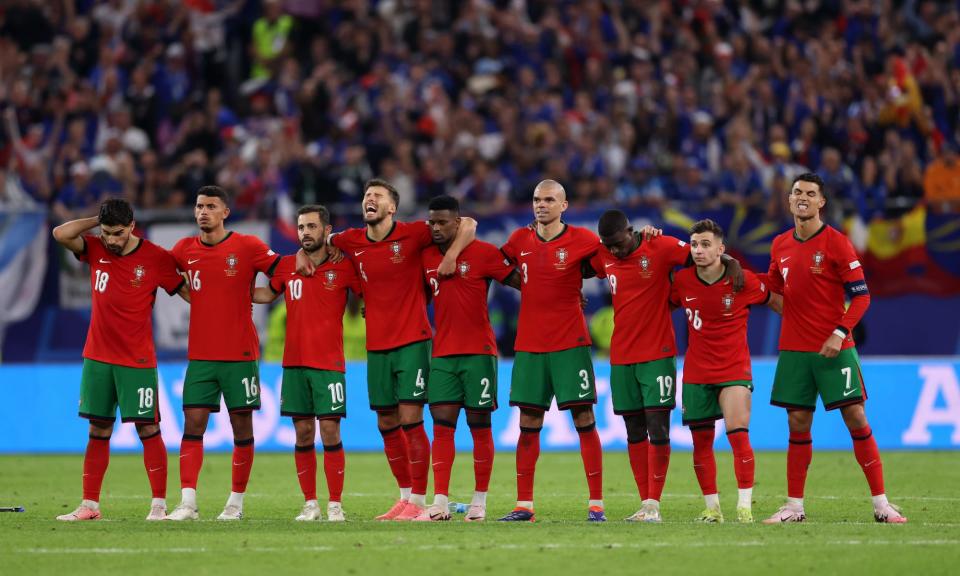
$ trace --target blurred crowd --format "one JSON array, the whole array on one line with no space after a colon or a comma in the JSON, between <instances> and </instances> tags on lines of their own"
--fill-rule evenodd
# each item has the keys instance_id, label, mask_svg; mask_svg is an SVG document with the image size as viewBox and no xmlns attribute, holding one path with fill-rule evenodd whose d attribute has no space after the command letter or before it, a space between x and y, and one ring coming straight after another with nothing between
<instances>
[{"instance_id":1,"label":"blurred crowd","mask_svg":"<svg viewBox=\"0 0 960 576\"><path fill-rule=\"evenodd\" d=\"M830 219L897 217L922 202L937 211L960 211L960 164L957 157L960 111L960 10L957 3L925 0L756 0L620 1L472 0L7 0L0 4L0 186L4 205L48 204L59 220L83 214L106 195L123 195L141 208L170 209L189 207L198 186L215 182L232 192L235 208L250 217L273 217L280 202L321 202L354 210L365 180L377 175L391 180L401 193L400 215L412 214L436 193L451 193L480 215L527 208L534 184L546 176L565 183L572 206L672 206L691 211L746 204L781 219L785 193L794 174L815 169L828 183Z\"/></svg>"}]
</instances>

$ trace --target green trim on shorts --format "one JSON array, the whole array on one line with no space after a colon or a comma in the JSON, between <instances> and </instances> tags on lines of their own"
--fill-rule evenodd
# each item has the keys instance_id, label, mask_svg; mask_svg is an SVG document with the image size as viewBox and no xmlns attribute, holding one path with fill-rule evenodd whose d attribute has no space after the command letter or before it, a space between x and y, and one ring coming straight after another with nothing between
<instances>
[{"instance_id":1,"label":"green trim on shorts","mask_svg":"<svg viewBox=\"0 0 960 576\"><path fill-rule=\"evenodd\" d=\"M213 412L219 412L221 396L229 412L242 412L260 409L260 385L258 361L215 361L189 360L183 387L183 409L205 408Z\"/></svg>"},{"instance_id":2,"label":"green trim on shorts","mask_svg":"<svg viewBox=\"0 0 960 576\"><path fill-rule=\"evenodd\" d=\"M346 417L346 381L344 372L314 369L306 367L283 367L280 404L281 408L281 416L300 418L337 419Z\"/></svg>"},{"instance_id":3,"label":"green trim on shorts","mask_svg":"<svg viewBox=\"0 0 960 576\"><path fill-rule=\"evenodd\" d=\"M682 425L693 426L703 423L711 422L723 418L723 413L719 401L720 394L723 388L735 386L743 386L752 392L754 388L752 382L748 380L737 380L720 383L708 384L684 383L682 390Z\"/></svg>"},{"instance_id":4,"label":"green trim on shorts","mask_svg":"<svg viewBox=\"0 0 960 576\"><path fill-rule=\"evenodd\" d=\"M647 410L672 410L676 405L676 358L672 356L646 362L623 365L611 365L610 381L615 415L639 414Z\"/></svg>"},{"instance_id":5,"label":"green trim on shorts","mask_svg":"<svg viewBox=\"0 0 960 576\"><path fill-rule=\"evenodd\" d=\"M392 349L381 351L367 351L367 383L370 408L376 411L389 411L395 409L399 403L414 404L425 404L428 397L427 393L430 374L431 340L423 340Z\"/></svg>"},{"instance_id":6,"label":"green trim on shorts","mask_svg":"<svg viewBox=\"0 0 960 576\"><path fill-rule=\"evenodd\" d=\"M101 362L85 358L83 362L80 391L79 416L91 420L114 422L119 406L122 422L150 424L160 422L158 403L158 377L156 368L136 368Z\"/></svg>"},{"instance_id":7,"label":"green trim on shorts","mask_svg":"<svg viewBox=\"0 0 960 576\"><path fill-rule=\"evenodd\" d=\"M459 405L472 412L491 412L497 409L498 372L496 356L483 354L474 355L453 355L433 358L431 362L429 400L430 405Z\"/></svg>"},{"instance_id":8,"label":"green trim on shorts","mask_svg":"<svg viewBox=\"0 0 960 576\"><path fill-rule=\"evenodd\" d=\"M596 385L591 354L589 346L581 346L560 351L539 353L517 351L513 366L509 405L546 411L550 408L552 400L556 398L558 409L562 410L579 405L591 405L596 403Z\"/></svg>"},{"instance_id":9,"label":"green trim on shorts","mask_svg":"<svg viewBox=\"0 0 960 576\"><path fill-rule=\"evenodd\" d=\"M817 396L821 399L827 411L845 406L863 402L867 399L867 392L863 381L858 354L855 348L842 349L836 358L827 358L813 352L780 351L771 398L771 404L789 409L815 411Z\"/></svg>"}]
</instances>

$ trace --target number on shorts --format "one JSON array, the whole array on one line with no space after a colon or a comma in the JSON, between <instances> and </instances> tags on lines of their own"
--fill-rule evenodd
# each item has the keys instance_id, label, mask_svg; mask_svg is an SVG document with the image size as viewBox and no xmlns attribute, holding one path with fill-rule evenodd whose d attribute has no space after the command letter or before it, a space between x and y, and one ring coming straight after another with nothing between
<instances>
[{"instance_id":1,"label":"number on shorts","mask_svg":"<svg viewBox=\"0 0 960 576\"><path fill-rule=\"evenodd\" d=\"M439 283L436 278L430 278L429 281L433 289L433 294L435 297L439 295Z\"/></svg>"},{"instance_id":2,"label":"number on shorts","mask_svg":"<svg viewBox=\"0 0 960 576\"><path fill-rule=\"evenodd\" d=\"M138 388L139 404L139 409L148 409L153 407L154 403L154 390L151 388Z\"/></svg>"},{"instance_id":3,"label":"number on shorts","mask_svg":"<svg viewBox=\"0 0 960 576\"><path fill-rule=\"evenodd\" d=\"M673 377L666 375L668 376L658 376L657 380L660 390L660 394L661 398L665 398L670 397L673 386Z\"/></svg>"},{"instance_id":4,"label":"number on shorts","mask_svg":"<svg viewBox=\"0 0 960 576\"><path fill-rule=\"evenodd\" d=\"M526 263L522 263L521 266L522 275L523 279L523 283L526 284L528 283L528 267Z\"/></svg>"},{"instance_id":5,"label":"number on shorts","mask_svg":"<svg viewBox=\"0 0 960 576\"><path fill-rule=\"evenodd\" d=\"M611 293L614 295L616 294L617 284L617 279L615 275L609 275L608 277L608 281L611 289Z\"/></svg>"},{"instance_id":6,"label":"number on shorts","mask_svg":"<svg viewBox=\"0 0 960 576\"><path fill-rule=\"evenodd\" d=\"M331 403L336 404L342 404L344 401L344 390L342 382L337 382L328 384L328 388L331 394Z\"/></svg>"},{"instance_id":7,"label":"number on shorts","mask_svg":"<svg viewBox=\"0 0 960 576\"><path fill-rule=\"evenodd\" d=\"M255 398L258 394L259 388L256 382L256 377L252 377L250 378L243 378L242 381L243 385L244 385L247 398Z\"/></svg>"},{"instance_id":8,"label":"number on shorts","mask_svg":"<svg viewBox=\"0 0 960 576\"><path fill-rule=\"evenodd\" d=\"M188 271L189 282L191 290L195 291L199 291L201 288L200 271L199 270L195 271Z\"/></svg>"},{"instance_id":9,"label":"number on shorts","mask_svg":"<svg viewBox=\"0 0 960 576\"><path fill-rule=\"evenodd\" d=\"M289 283L290 294L291 300L299 300L302 298L303 284L303 280L298 278Z\"/></svg>"},{"instance_id":10,"label":"number on shorts","mask_svg":"<svg viewBox=\"0 0 960 576\"><path fill-rule=\"evenodd\" d=\"M850 367L845 367L840 370L845 377L846 381L845 390L849 391L851 388L851 374L852 372Z\"/></svg>"},{"instance_id":11,"label":"number on shorts","mask_svg":"<svg viewBox=\"0 0 960 576\"><path fill-rule=\"evenodd\" d=\"M424 390L426 386L426 383L423 377L423 370L418 368L418 371L415 384L418 389Z\"/></svg>"},{"instance_id":12,"label":"number on shorts","mask_svg":"<svg viewBox=\"0 0 960 576\"><path fill-rule=\"evenodd\" d=\"M685 309L688 320L691 324L694 329L698 331L702 328L702 320L699 316L699 310L692 310L687 308Z\"/></svg>"},{"instance_id":13,"label":"number on shorts","mask_svg":"<svg viewBox=\"0 0 960 576\"><path fill-rule=\"evenodd\" d=\"M582 380L580 387L584 390L590 390L589 373L585 369L579 370L579 376Z\"/></svg>"},{"instance_id":14,"label":"number on shorts","mask_svg":"<svg viewBox=\"0 0 960 576\"><path fill-rule=\"evenodd\" d=\"M95 288L97 292L103 293L105 292L109 279L109 275L106 271L96 270L95 284Z\"/></svg>"},{"instance_id":15,"label":"number on shorts","mask_svg":"<svg viewBox=\"0 0 960 576\"><path fill-rule=\"evenodd\" d=\"M480 397L481 397L481 400L487 400L491 398L489 393L490 381L488 378L482 378L480 382L482 389Z\"/></svg>"}]
</instances>

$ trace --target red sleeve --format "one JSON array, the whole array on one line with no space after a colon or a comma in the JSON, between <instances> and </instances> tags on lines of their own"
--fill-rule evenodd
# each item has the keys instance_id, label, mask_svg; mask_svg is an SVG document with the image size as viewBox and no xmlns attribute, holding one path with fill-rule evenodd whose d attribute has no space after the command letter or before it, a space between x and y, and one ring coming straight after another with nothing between
<instances>
[{"instance_id":1,"label":"red sleeve","mask_svg":"<svg viewBox=\"0 0 960 576\"><path fill-rule=\"evenodd\" d=\"M330 238L330 244L345 252L352 250L357 246L358 238L357 231L364 232L358 229L349 229L338 233L332 234Z\"/></svg>"},{"instance_id":2,"label":"red sleeve","mask_svg":"<svg viewBox=\"0 0 960 576\"><path fill-rule=\"evenodd\" d=\"M683 266L688 263L690 256L690 246L686 242L671 236L662 236L659 241L668 247L669 261L672 266Z\"/></svg>"},{"instance_id":3,"label":"red sleeve","mask_svg":"<svg viewBox=\"0 0 960 576\"><path fill-rule=\"evenodd\" d=\"M429 225L424 221L416 221L408 224L411 232L411 236L416 239L419 249L423 249L428 247L433 244L432 235Z\"/></svg>"},{"instance_id":4,"label":"red sleeve","mask_svg":"<svg viewBox=\"0 0 960 576\"><path fill-rule=\"evenodd\" d=\"M598 250L596 254L595 254L590 258L589 263L592 268L596 273L597 277L602 279L607 277L606 276L604 259L601 254L601 250Z\"/></svg>"},{"instance_id":5,"label":"red sleeve","mask_svg":"<svg viewBox=\"0 0 960 576\"><path fill-rule=\"evenodd\" d=\"M870 305L870 297L862 266L849 239L837 232L834 249L830 251L835 254L834 265L844 284L845 294L850 303L837 328L848 334L862 319Z\"/></svg>"},{"instance_id":6,"label":"red sleeve","mask_svg":"<svg viewBox=\"0 0 960 576\"><path fill-rule=\"evenodd\" d=\"M94 235L86 234L82 236L84 243L84 247L82 252L78 254L74 253L75 257L82 262L89 262L91 258L97 256L90 254L97 249L97 246L101 245L99 238Z\"/></svg>"},{"instance_id":7,"label":"red sleeve","mask_svg":"<svg viewBox=\"0 0 960 576\"><path fill-rule=\"evenodd\" d=\"M168 294L173 295L177 293L182 285L186 282L178 271L176 260L170 252L158 247L158 263L160 270L160 277L158 283Z\"/></svg>"},{"instance_id":8,"label":"red sleeve","mask_svg":"<svg viewBox=\"0 0 960 576\"><path fill-rule=\"evenodd\" d=\"M501 283L514 271L514 267L494 245L483 245L485 266L484 276L491 278Z\"/></svg>"},{"instance_id":9,"label":"red sleeve","mask_svg":"<svg viewBox=\"0 0 960 576\"><path fill-rule=\"evenodd\" d=\"M174 246L170 252L174 259L176 264L179 271L186 271L187 269L184 263L183 252L185 244L189 239L185 238L178 241Z\"/></svg>"},{"instance_id":10,"label":"red sleeve","mask_svg":"<svg viewBox=\"0 0 960 576\"><path fill-rule=\"evenodd\" d=\"M669 299L669 303L674 306L680 307L681 297L681 291L679 285L681 281L681 277L678 275L671 284Z\"/></svg>"},{"instance_id":11,"label":"red sleeve","mask_svg":"<svg viewBox=\"0 0 960 576\"><path fill-rule=\"evenodd\" d=\"M517 262L517 245L520 235L524 230L517 230L512 234L508 240L500 249L503 254L511 263L516 264Z\"/></svg>"},{"instance_id":12,"label":"red sleeve","mask_svg":"<svg viewBox=\"0 0 960 576\"><path fill-rule=\"evenodd\" d=\"M770 294L765 284L757 275L750 271L744 271L745 279L745 284L743 292L747 300L747 305L760 304L766 304L770 297Z\"/></svg>"},{"instance_id":13,"label":"red sleeve","mask_svg":"<svg viewBox=\"0 0 960 576\"><path fill-rule=\"evenodd\" d=\"M274 271L274 274L270 277L269 286L272 291L276 294L280 294L285 290L286 284L286 280L285 279L289 277L289 273L294 271L295 265L291 265L289 259L293 258L295 263L295 257L283 257Z\"/></svg>"},{"instance_id":14,"label":"red sleeve","mask_svg":"<svg viewBox=\"0 0 960 576\"><path fill-rule=\"evenodd\" d=\"M780 294L783 294L784 288L783 278L778 264L777 255L777 242L775 238L771 251L771 257L767 277L767 286L770 291Z\"/></svg>"},{"instance_id":15,"label":"red sleeve","mask_svg":"<svg viewBox=\"0 0 960 576\"><path fill-rule=\"evenodd\" d=\"M347 284L350 290L355 294L362 297L362 286L359 278L353 266L349 262L345 261L342 263L346 264L342 268L345 276L347 280Z\"/></svg>"},{"instance_id":16,"label":"red sleeve","mask_svg":"<svg viewBox=\"0 0 960 576\"><path fill-rule=\"evenodd\" d=\"M281 257L274 252L261 240L254 236L247 236L248 247L250 254L253 259L255 269L271 277L281 259Z\"/></svg>"},{"instance_id":17,"label":"red sleeve","mask_svg":"<svg viewBox=\"0 0 960 576\"><path fill-rule=\"evenodd\" d=\"M834 263L840 276L845 284L856 281L864 280L864 275L861 263L849 239L842 235L837 233L833 252L836 256Z\"/></svg>"}]
</instances>

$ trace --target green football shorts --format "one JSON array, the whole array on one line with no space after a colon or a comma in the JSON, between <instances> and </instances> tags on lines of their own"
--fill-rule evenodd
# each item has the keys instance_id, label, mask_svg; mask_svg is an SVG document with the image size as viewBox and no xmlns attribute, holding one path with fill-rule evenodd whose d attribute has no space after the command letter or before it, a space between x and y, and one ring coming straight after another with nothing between
<instances>
[{"instance_id":1,"label":"green football shorts","mask_svg":"<svg viewBox=\"0 0 960 576\"><path fill-rule=\"evenodd\" d=\"M323 370L304 367L290 367L283 369L281 392L281 415L296 418L340 419L346 416L346 395L345 376L344 372Z\"/></svg>"},{"instance_id":2,"label":"green football shorts","mask_svg":"<svg viewBox=\"0 0 960 576\"><path fill-rule=\"evenodd\" d=\"M475 412L493 412L497 407L497 356L478 354L476 355L455 355L433 358L431 362L429 400L430 405L445 404L462 405L467 410Z\"/></svg>"},{"instance_id":3,"label":"green football shorts","mask_svg":"<svg viewBox=\"0 0 960 576\"><path fill-rule=\"evenodd\" d=\"M135 368L105 363L89 359L84 359L81 379L79 415L87 419L114 422L119 405L122 422L147 423L156 423L160 421L158 405L158 377L156 368Z\"/></svg>"},{"instance_id":4,"label":"green football shorts","mask_svg":"<svg viewBox=\"0 0 960 576\"><path fill-rule=\"evenodd\" d=\"M367 380L370 408L377 411L392 410L400 403L415 404L424 404L427 400L427 390L430 368L431 340L423 340L385 351L369 351L367 355Z\"/></svg>"},{"instance_id":5,"label":"green football shorts","mask_svg":"<svg viewBox=\"0 0 960 576\"><path fill-rule=\"evenodd\" d=\"M652 361L623 365L611 365L610 383L615 415L624 415L640 413L646 410L672 410L676 404L676 360L673 356Z\"/></svg>"},{"instance_id":6,"label":"green football shorts","mask_svg":"<svg viewBox=\"0 0 960 576\"><path fill-rule=\"evenodd\" d=\"M720 394L723 388L734 386L742 386L753 392L753 386L751 381L742 380L711 384L704 384L684 383L682 399L682 421L684 425L691 426L714 421L723 418L723 413L719 402Z\"/></svg>"},{"instance_id":7,"label":"green football shorts","mask_svg":"<svg viewBox=\"0 0 960 576\"><path fill-rule=\"evenodd\" d=\"M213 412L219 412L221 394L229 412L238 412L260 410L260 387L258 361L212 361L190 360L188 366L183 387L183 408L206 408Z\"/></svg>"},{"instance_id":8,"label":"green football shorts","mask_svg":"<svg viewBox=\"0 0 960 576\"><path fill-rule=\"evenodd\" d=\"M815 411L818 393L827 411L848 405L863 402L867 397L860 368L859 358L856 349L852 347L841 351L836 358L826 358L815 352L780 351L771 398L771 404L789 409Z\"/></svg>"},{"instance_id":9,"label":"green football shorts","mask_svg":"<svg viewBox=\"0 0 960 576\"><path fill-rule=\"evenodd\" d=\"M509 405L548 411L555 396L558 409L567 409L573 406L596 404L596 388L594 372L589 346L582 346L554 352L535 353L517 351L513 366Z\"/></svg>"}]
</instances>

